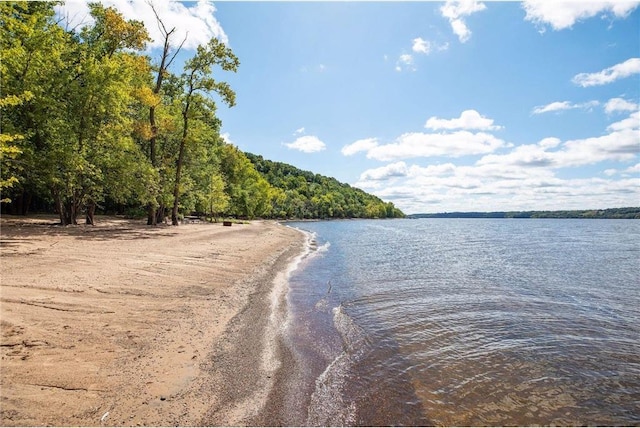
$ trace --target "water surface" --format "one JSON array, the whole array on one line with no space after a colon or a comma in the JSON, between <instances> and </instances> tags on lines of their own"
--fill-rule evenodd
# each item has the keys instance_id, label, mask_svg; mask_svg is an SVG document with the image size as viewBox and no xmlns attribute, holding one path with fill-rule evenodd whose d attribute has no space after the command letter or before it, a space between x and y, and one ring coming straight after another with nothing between
<instances>
[{"instance_id":1,"label":"water surface","mask_svg":"<svg viewBox=\"0 0 640 428\"><path fill-rule=\"evenodd\" d=\"M316 425L640 425L640 222L632 220L482 219L423 219L419 220L342 221L289 224L312 233L315 251L290 278L288 342L298 362L297 381L291 387L290 423Z\"/></svg>"}]
</instances>

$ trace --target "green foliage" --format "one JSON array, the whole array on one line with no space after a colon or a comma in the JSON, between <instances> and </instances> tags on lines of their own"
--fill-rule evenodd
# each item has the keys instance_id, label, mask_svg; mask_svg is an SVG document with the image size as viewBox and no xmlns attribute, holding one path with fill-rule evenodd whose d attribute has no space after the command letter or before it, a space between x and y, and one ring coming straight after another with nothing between
<instances>
[{"instance_id":1,"label":"green foliage","mask_svg":"<svg viewBox=\"0 0 640 428\"><path fill-rule=\"evenodd\" d=\"M172 225L178 225L178 214L181 192L182 169L183 169L187 144L192 145L203 139L194 138L193 121L198 120L217 127L218 122L215 118L215 103L204 96L211 92L217 92L229 107L235 105L235 94L231 89L229 85L223 82L218 82L211 77L213 65L217 65L226 71L236 71L239 64L238 60L230 49L216 39L211 39L207 46L198 46L196 55L185 62L183 76L177 81L182 88L182 96L178 98L181 104L182 128L182 135L180 140L176 168L173 195Z\"/></svg>"},{"instance_id":2,"label":"green foliage","mask_svg":"<svg viewBox=\"0 0 640 428\"><path fill-rule=\"evenodd\" d=\"M246 218L269 217L273 209L272 202L277 195L275 190L260 174L246 155L231 144L222 144L218 151L220 160L221 170L226 182L226 192L230 197L227 213L233 216Z\"/></svg>"},{"instance_id":3,"label":"green foliage","mask_svg":"<svg viewBox=\"0 0 640 428\"><path fill-rule=\"evenodd\" d=\"M197 211L214 216L224 214L245 218L265 217L300 218L396 217L403 215L393 205L332 179L246 154L221 140L214 96L230 107L236 104L235 93L227 83L213 78L214 69L235 73L240 62L228 46L215 39L197 48L196 54L185 62L182 74L173 73L168 69L179 51L170 41L175 29L167 30L157 14L158 26L165 39L164 49L157 67L143 52L149 36L142 22L124 19L116 9L93 3L89 5L93 23L78 30L64 30L55 19L54 2L20 2L0 1L0 79L3 91L0 100L0 191L6 207L25 213L32 197L60 214L61 224L74 224L81 212L87 212L87 222L93 223L93 212L101 207L137 215L146 208L149 225L163 220L171 205L174 224L186 213Z\"/></svg>"},{"instance_id":4,"label":"green foliage","mask_svg":"<svg viewBox=\"0 0 640 428\"><path fill-rule=\"evenodd\" d=\"M6 83L7 97L19 97L24 94L30 94L21 107L8 109L2 118L2 127L23 136L18 147L22 154L22 176L16 178L23 189L35 193L50 193L63 224L75 223L83 206L94 206L108 196L117 199L144 191L139 184L149 181L150 174L144 163L140 163L140 152L131 137L132 124L130 114L134 100L133 93L144 82L148 69L145 58L128 50L143 47L148 37L142 24L125 20L114 10L94 3L90 8L96 24L84 28L80 33L66 32L53 20L53 3L2 3L0 11L2 25L3 60L5 51L10 60L2 62L2 81Z\"/></svg>"},{"instance_id":5,"label":"green foliage","mask_svg":"<svg viewBox=\"0 0 640 428\"><path fill-rule=\"evenodd\" d=\"M402 217L405 215L391 203L386 203L378 198L361 190L339 182L335 179L299 169L287 164L266 160L261 156L248 153L246 155L253 164L255 168L268 182L272 186L276 188L272 198L273 208L271 215L278 218L393 218Z\"/></svg>"}]
</instances>

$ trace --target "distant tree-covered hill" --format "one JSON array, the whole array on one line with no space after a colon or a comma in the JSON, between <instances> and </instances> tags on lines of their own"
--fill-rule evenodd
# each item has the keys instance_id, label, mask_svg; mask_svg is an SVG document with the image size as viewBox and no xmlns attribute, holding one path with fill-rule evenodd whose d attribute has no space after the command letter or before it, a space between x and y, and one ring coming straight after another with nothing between
<instances>
[{"instance_id":1,"label":"distant tree-covered hill","mask_svg":"<svg viewBox=\"0 0 640 428\"><path fill-rule=\"evenodd\" d=\"M627 207L623 208L614 208L599 210L569 210L547 211L520 211L498 212L457 212L428 214L413 214L407 217L414 218L565 218L588 219L640 219L640 207Z\"/></svg>"},{"instance_id":2,"label":"distant tree-covered hill","mask_svg":"<svg viewBox=\"0 0 640 428\"><path fill-rule=\"evenodd\" d=\"M338 181L336 179L305 171L284 163L267 160L261 156L249 153L245 153L256 169L276 191L277 195L273 200L273 209L271 216L281 218L298 218L302 219L319 218L391 218L404 217L403 213L390 202L385 202L377 197Z\"/></svg>"}]
</instances>

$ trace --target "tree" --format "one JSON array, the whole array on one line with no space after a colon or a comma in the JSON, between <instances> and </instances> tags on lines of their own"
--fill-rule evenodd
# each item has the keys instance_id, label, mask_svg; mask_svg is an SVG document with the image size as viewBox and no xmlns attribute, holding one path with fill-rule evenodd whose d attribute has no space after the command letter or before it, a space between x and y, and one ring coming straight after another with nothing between
<instances>
[{"instance_id":1,"label":"tree","mask_svg":"<svg viewBox=\"0 0 640 428\"><path fill-rule=\"evenodd\" d=\"M86 207L88 224L93 224L96 204L102 200L106 191L122 186L120 174L107 174L117 165L112 162L114 153L136 155L129 133L132 127L128 109L133 102L132 91L143 84L149 70L147 61L142 57L128 51L143 49L149 37L142 23L137 21L127 21L113 8L106 8L99 4L90 4L90 11L96 23L92 26L84 27L72 47L71 52L78 59L69 64L66 86L67 106L65 118L67 126L62 135L63 141L56 142L63 159L62 173L53 189L55 202L60 212L62 224L74 224L81 207Z\"/></svg>"},{"instance_id":2,"label":"tree","mask_svg":"<svg viewBox=\"0 0 640 428\"><path fill-rule=\"evenodd\" d=\"M210 176L209 186L205 195L205 202L206 212L210 214L215 223L218 214L226 211L229 205L230 198L224 191L225 185L223 177L219 174L214 174Z\"/></svg>"},{"instance_id":3,"label":"tree","mask_svg":"<svg viewBox=\"0 0 640 428\"><path fill-rule=\"evenodd\" d=\"M149 113L148 117L149 125L148 139L149 143L149 158L154 169L159 170L159 166L157 150L157 142L159 131L159 127L156 118L156 112L161 103L161 91L163 86L163 82L168 73L169 68L180 51L186 40L186 36L177 48L171 51L171 39L176 29L174 26L171 30L167 30L166 26L157 13L152 3L148 2L155 16L160 31L163 37L163 48L159 65L157 69L155 83L151 92L149 106ZM147 208L148 212L147 221L147 225L155 225L164 218L165 203L157 201L157 194L155 199L149 203Z\"/></svg>"},{"instance_id":4,"label":"tree","mask_svg":"<svg viewBox=\"0 0 640 428\"><path fill-rule=\"evenodd\" d=\"M124 165L134 168L139 178L144 180L148 172L143 163L138 162L139 149L131 142L131 108L136 90L148 75L148 64L145 58L133 52L137 49L142 49L149 38L141 22L127 21L114 9L95 4L89 5L96 24L82 28L80 33L63 30L54 19L53 3L0 3L3 51L2 79L11 97L28 93L32 95L19 109L13 109L1 118L3 129L25 137L20 142L22 176L17 178L23 192L49 193L63 224L75 224L82 208L87 209L87 223L93 224L93 213L97 204L115 189L136 186L126 180L128 174L112 173Z\"/></svg>"},{"instance_id":5,"label":"tree","mask_svg":"<svg viewBox=\"0 0 640 428\"><path fill-rule=\"evenodd\" d=\"M220 167L227 186L226 191L230 198L229 213L234 216L250 218L266 216L270 214L272 209L271 201L278 196L273 187L259 173L245 154L232 145L225 144L219 147Z\"/></svg>"},{"instance_id":6,"label":"tree","mask_svg":"<svg viewBox=\"0 0 640 428\"><path fill-rule=\"evenodd\" d=\"M17 175L22 169L16 161L22 151L15 143L23 139L25 136L18 134L10 134L0 133L0 202L11 202L10 197L3 197L5 190L9 189L19 182ZM26 92L18 96L8 96L0 99L0 109L4 110L7 107L15 107L20 105L26 100L28 100L34 96L30 92Z\"/></svg>"},{"instance_id":7,"label":"tree","mask_svg":"<svg viewBox=\"0 0 640 428\"><path fill-rule=\"evenodd\" d=\"M173 197L172 224L178 225L178 212L180 196L180 186L184 161L185 148L190 136L189 125L193 112L203 111L208 112L215 111L215 105L202 95L214 92L220 95L223 101L230 107L235 106L235 94L226 82L218 82L211 77L212 68L215 64L225 71L237 71L240 62L231 49L218 40L214 38L205 46L198 46L196 55L185 63L184 72L181 77L181 81L184 91L181 98L182 104L182 135L180 141L175 175Z\"/></svg>"},{"instance_id":8,"label":"tree","mask_svg":"<svg viewBox=\"0 0 640 428\"><path fill-rule=\"evenodd\" d=\"M64 52L70 38L53 20L55 3L23 2L0 2L0 49L2 53L0 64L0 78L3 98L2 113L0 117L4 149L2 175L9 174L3 190L10 190L11 199L13 212L25 215L32 194L47 189L42 172L43 162L42 153L55 129L55 118L60 113L59 105L53 103L64 66Z\"/></svg>"},{"instance_id":9,"label":"tree","mask_svg":"<svg viewBox=\"0 0 640 428\"><path fill-rule=\"evenodd\" d=\"M331 178L298 169L290 165L278 162L273 162L247 152L246 157L251 161L259 173L276 189L271 189L273 209L270 214L278 217L297 218L389 218L402 217L405 215L391 203L386 203L372 195Z\"/></svg>"}]
</instances>

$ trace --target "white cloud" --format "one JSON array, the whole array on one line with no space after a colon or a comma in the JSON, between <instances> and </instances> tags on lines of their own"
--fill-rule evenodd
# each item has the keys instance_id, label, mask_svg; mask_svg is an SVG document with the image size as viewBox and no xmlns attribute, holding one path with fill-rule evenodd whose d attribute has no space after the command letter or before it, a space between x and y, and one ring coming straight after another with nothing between
<instances>
[{"instance_id":1,"label":"white cloud","mask_svg":"<svg viewBox=\"0 0 640 428\"><path fill-rule=\"evenodd\" d=\"M459 118L449 119L440 119L434 116L428 119L425 125L425 128L436 130L444 129L449 130L457 129L478 130L497 130L503 128L499 126L493 125L494 120L483 117L475 110L467 110L462 112Z\"/></svg>"},{"instance_id":2,"label":"white cloud","mask_svg":"<svg viewBox=\"0 0 640 428\"><path fill-rule=\"evenodd\" d=\"M305 130L305 128L303 127L300 128L294 131L293 135L295 136L298 135L304 134Z\"/></svg>"},{"instance_id":3,"label":"white cloud","mask_svg":"<svg viewBox=\"0 0 640 428\"><path fill-rule=\"evenodd\" d=\"M394 204L407 213L423 212L570 209L603 208L637 205L640 195L640 112L634 111L628 118L612 123L604 135L588 138L563 141L554 137L544 138L537 143L517 146L504 153L494 153L497 149L511 147L487 134L466 131L444 134L404 134L391 144L374 146L366 156L391 163L385 166L364 171L355 186L365 189ZM471 165L456 165L452 163L429 165L408 164L398 159L437 156L456 156L462 154L479 154L486 149L484 156ZM555 174L557 170L595 164L601 162L620 162L622 167L612 168L609 164L600 177L586 178L562 178ZM473 140L485 136L487 141Z\"/></svg>"},{"instance_id":4,"label":"white cloud","mask_svg":"<svg viewBox=\"0 0 640 428\"><path fill-rule=\"evenodd\" d=\"M350 156L359 152L368 151L372 149L378 145L376 138L368 138L364 139L358 140L351 144L345 146L341 149L341 153L346 156Z\"/></svg>"},{"instance_id":5,"label":"white cloud","mask_svg":"<svg viewBox=\"0 0 640 428\"><path fill-rule=\"evenodd\" d=\"M613 123L607 127L607 130L612 131L624 131L628 130L629 131L638 130L640 127L640 111L635 111L637 112L632 113L629 117L620 121Z\"/></svg>"},{"instance_id":6,"label":"white cloud","mask_svg":"<svg viewBox=\"0 0 640 428\"><path fill-rule=\"evenodd\" d=\"M293 142L285 144L286 147L303 152L308 153L312 153L322 151L326 149L326 145L316 136L302 136L298 138Z\"/></svg>"},{"instance_id":7,"label":"white cloud","mask_svg":"<svg viewBox=\"0 0 640 428\"><path fill-rule=\"evenodd\" d=\"M225 143L234 145L235 144L230 137L230 134L227 132L224 133L219 136L222 138Z\"/></svg>"},{"instance_id":8,"label":"white cloud","mask_svg":"<svg viewBox=\"0 0 640 428\"><path fill-rule=\"evenodd\" d=\"M400 56L399 59L403 64L408 65L412 64L413 63L413 59L412 55L408 54L404 54Z\"/></svg>"},{"instance_id":9,"label":"white cloud","mask_svg":"<svg viewBox=\"0 0 640 428\"><path fill-rule=\"evenodd\" d=\"M599 1L595 0L583 1L560 1L538 0L525 0L522 5L526 12L525 19L541 26L549 25L555 30L561 30L570 28L578 21L596 16L600 14L610 14L617 18L626 18L640 3L636 1Z\"/></svg>"},{"instance_id":10,"label":"white cloud","mask_svg":"<svg viewBox=\"0 0 640 428\"><path fill-rule=\"evenodd\" d=\"M548 167L555 166L557 160L553 157L555 152L546 151L553 146L548 144L549 139L545 139L543 144L520 145L515 148L510 153L497 155L495 154L490 154L483 157L477 162L477 165L503 165L521 167ZM554 144L558 141L552 140Z\"/></svg>"},{"instance_id":11,"label":"white cloud","mask_svg":"<svg viewBox=\"0 0 640 428\"><path fill-rule=\"evenodd\" d=\"M394 163L381 167L367 170L361 174L360 181L374 181L387 180L394 177L404 177L408 175L408 170L407 165L402 161Z\"/></svg>"},{"instance_id":12,"label":"white cloud","mask_svg":"<svg viewBox=\"0 0 640 428\"><path fill-rule=\"evenodd\" d=\"M450 45L447 43L439 44L436 42L425 40L419 37L412 40L412 51L419 54L423 54L428 55L434 51L444 51L448 49Z\"/></svg>"},{"instance_id":13,"label":"white cloud","mask_svg":"<svg viewBox=\"0 0 640 428\"><path fill-rule=\"evenodd\" d=\"M568 101L563 101L561 102L553 102L547 105L535 107L532 112L534 114L540 114L548 112L554 112L573 109L589 109L600 104L598 101L590 101L583 103L572 103Z\"/></svg>"},{"instance_id":14,"label":"white cloud","mask_svg":"<svg viewBox=\"0 0 640 428\"><path fill-rule=\"evenodd\" d=\"M422 39L422 38L419 37L414 39L413 40L412 50L417 53L429 54L431 50L431 42Z\"/></svg>"},{"instance_id":15,"label":"white cloud","mask_svg":"<svg viewBox=\"0 0 640 428\"><path fill-rule=\"evenodd\" d=\"M612 98L605 104L604 108L606 113L610 114L616 112L634 111L640 109L640 105L626 100L622 98Z\"/></svg>"},{"instance_id":16,"label":"white cloud","mask_svg":"<svg viewBox=\"0 0 640 428\"><path fill-rule=\"evenodd\" d=\"M412 71L416 71L414 64L413 56L410 54L401 54L396 63L396 71L408 70Z\"/></svg>"},{"instance_id":17,"label":"white cloud","mask_svg":"<svg viewBox=\"0 0 640 428\"><path fill-rule=\"evenodd\" d=\"M453 31L459 38L460 42L464 43L470 39L471 32L462 18L483 10L487 8L483 3L476 0L462 0L458 1L448 0L440 9L442 16L448 19Z\"/></svg>"},{"instance_id":18,"label":"white cloud","mask_svg":"<svg viewBox=\"0 0 640 428\"><path fill-rule=\"evenodd\" d=\"M548 137L543 139L537 144L541 147L546 149L548 148L552 148L556 147L561 144L561 140L557 138L553 137Z\"/></svg>"},{"instance_id":19,"label":"white cloud","mask_svg":"<svg viewBox=\"0 0 640 428\"><path fill-rule=\"evenodd\" d=\"M572 167L593 164L603 161L631 161L640 153L640 112L636 112L626 119L612 124L607 128L608 134L582 139L569 140L560 145L560 140L553 138L544 139L537 144L529 145L520 145L509 153L500 155L492 154L486 155L478 161L477 165L498 164L525 167L544 167L557 168Z\"/></svg>"},{"instance_id":20,"label":"white cloud","mask_svg":"<svg viewBox=\"0 0 640 428\"><path fill-rule=\"evenodd\" d=\"M609 134L597 137L567 141L563 146L563 150L559 151L556 157L556 161L559 166L578 166L592 164L607 160L624 161L629 161L634 159L640 152L640 134L637 130L625 129L613 131Z\"/></svg>"},{"instance_id":21,"label":"white cloud","mask_svg":"<svg viewBox=\"0 0 640 428\"><path fill-rule=\"evenodd\" d=\"M624 172L631 173L640 174L640 163L637 163L637 164L628 168L624 170Z\"/></svg>"},{"instance_id":22,"label":"white cloud","mask_svg":"<svg viewBox=\"0 0 640 428\"><path fill-rule=\"evenodd\" d=\"M617 175L615 174L620 174L625 177L633 176L637 176L640 172L640 163L638 163L634 165L622 170L616 169L607 169L603 171L605 175L610 176Z\"/></svg>"},{"instance_id":23,"label":"white cloud","mask_svg":"<svg viewBox=\"0 0 640 428\"><path fill-rule=\"evenodd\" d=\"M490 134L484 133L472 133L468 131L458 131L453 133L445 134L406 133L397 138L393 143L372 147L367 153L368 158L384 161L421 157L449 156L454 157L490 153L501 147L508 146L505 142Z\"/></svg>"},{"instance_id":24,"label":"white cloud","mask_svg":"<svg viewBox=\"0 0 640 428\"><path fill-rule=\"evenodd\" d=\"M608 176L612 176L617 174L618 172L618 170L614 169L606 169L605 171L604 169L604 174Z\"/></svg>"},{"instance_id":25,"label":"white cloud","mask_svg":"<svg viewBox=\"0 0 640 428\"><path fill-rule=\"evenodd\" d=\"M174 47L179 45L187 37L183 47L187 49L195 49L198 45L205 44L212 38L216 38L228 45L228 38L214 14L216 9L211 1L200 0L196 3L183 3L176 1L156 1L152 3L167 29L177 28L170 40ZM162 47L164 40L151 7L143 0L132 0L128 1L116 0L101 0L101 4L107 7L115 7L127 20L138 20L143 22L153 41L148 44L150 48ZM64 18L68 27L72 28L93 23L93 20L89 14L88 1L70 0L63 5L54 7L59 17Z\"/></svg>"},{"instance_id":26,"label":"white cloud","mask_svg":"<svg viewBox=\"0 0 640 428\"><path fill-rule=\"evenodd\" d=\"M406 177L391 177L386 181L378 180L360 181L357 186L367 189L378 196L391 201L406 213L429 212L517 210L538 210L604 208L635 205L640 197L640 179L634 178L614 179L610 178L566 179L556 177L552 170L544 168L525 168L501 165L486 165L458 166L447 164L448 168L437 173L433 167L439 168L440 165L424 167L415 165L407 166L408 172Z\"/></svg>"},{"instance_id":27,"label":"white cloud","mask_svg":"<svg viewBox=\"0 0 640 428\"><path fill-rule=\"evenodd\" d=\"M591 73L581 73L575 76L572 80L572 82L580 86L584 87L604 85L629 76L640 73L640 58L631 58L629 59L599 72Z\"/></svg>"}]
</instances>

